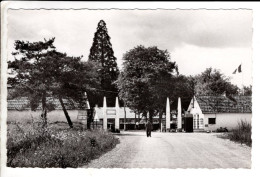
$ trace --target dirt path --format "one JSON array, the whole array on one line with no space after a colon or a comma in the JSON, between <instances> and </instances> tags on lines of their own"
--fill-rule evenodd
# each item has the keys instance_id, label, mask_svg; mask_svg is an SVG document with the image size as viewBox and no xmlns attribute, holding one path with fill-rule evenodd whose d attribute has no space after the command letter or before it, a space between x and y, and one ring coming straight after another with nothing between
<instances>
[{"instance_id":1,"label":"dirt path","mask_svg":"<svg viewBox=\"0 0 260 177\"><path fill-rule=\"evenodd\" d=\"M119 136L120 142L112 151L105 154L98 159L93 160L87 165L83 167L88 168L211 168L209 169L218 168L251 168L251 148L223 139L216 137L216 134L196 133L152 133L152 138L147 138L144 132L124 132Z\"/></svg>"}]
</instances>

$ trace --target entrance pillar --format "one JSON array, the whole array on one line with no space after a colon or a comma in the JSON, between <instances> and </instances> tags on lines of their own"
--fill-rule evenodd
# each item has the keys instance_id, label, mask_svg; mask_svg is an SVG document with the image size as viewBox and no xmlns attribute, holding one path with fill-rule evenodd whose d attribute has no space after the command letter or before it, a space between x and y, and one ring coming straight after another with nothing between
<instances>
[{"instance_id":1,"label":"entrance pillar","mask_svg":"<svg viewBox=\"0 0 260 177\"><path fill-rule=\"evenodd\" d=\"M116 111L115 124L115 129L119 129L119 117L120 119L119 114L119 109L120 111L119 104L118 97L116 97Z\"/></svg>"},{"instance_id":2,"label":"entrance pillar","mask_svg":"<svg viewBox=\"0 0 260 177\"><path fill-rule=\"evenodd\" d=\"M169 129L170 129L170 106L169 99L167 96L166 110L166 130Z\"/></svg>"},{"instance_id":3,"label":"entrance pillar","mask_svg":"<svg viewBox=\"0 0 260 177\"><path fill-rule=\"evenodd\" d=\"M179 96L178 101L178 108L177 123L177 128L180 129L182 128L182 121L181 106L181 99Z\"/></svg>"},{"instance_id":4,"label":"entrance pillar","mask_svg":"<svg viewBox=\"0 0 260 177\"><path fill-rule=\"evenodd\" d=\"M107 130L107 113L106 112L107 110L106 97L104 97L103 104L103 129L106 130Z\"/></svg>"}]
</instances>

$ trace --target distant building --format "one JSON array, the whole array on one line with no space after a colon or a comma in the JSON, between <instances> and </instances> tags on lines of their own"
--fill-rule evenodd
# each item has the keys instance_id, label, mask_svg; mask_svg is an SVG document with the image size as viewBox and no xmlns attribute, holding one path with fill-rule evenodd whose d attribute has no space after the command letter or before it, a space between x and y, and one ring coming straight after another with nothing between
<instances>
[{"instance_id":1,"label":"distant building","mask_svg":"<svg viewBox=\"0 0 260 177\"><path fill-rule=\"evenodd\" d=\"M138 129L145 129L145 124L147 119L141 114L136 113L128 107L120 107L117 99L115 97L115 107L107 107L106 102L106 97L104 100L103 107L95 107L95 119L99 121L94 124L101 128L106 129L114 128L119 129L124 129L124 125L126 124L126 129L136 129L136 124L138 121ZM29 98L25 97L19 97L14 99L8 96L7 101L7 106L8 112L7 121L22 121L31 119L32 117L36 117L40 115L41 111L41 102L35 111L31 111ZM60 103L57 98L47 97L47 103L51 103L55 109L52 111L48 112L48 120L52 122L62 121L67 122L65 117ZM72 122L80 122L84 114L87 112L81 109L77 103L67 99L63 99L64 104ZM176 128L177 120L176 115L171 111L170 113L170 105L167 106L169 111L164 113L161 121L164 127ZM159 115L153 117L153 129L155 130L159 129ZM9 95L14 91L12 87L8 85L8 91ZM166 121L166 116L168 118ZM146 116L149 117L149 115Z\"/></svg>"},{"instance_id":2,"label":"distant building","mask_svg":"<svg viewBox=\"0 0 260 177\"><path fill-rule=\"evenodd\" d=\"M138 114L133 110L132 110L128 107L119 107L119 104L117 98L115 102L115 107L107 107L106 102L106 98L104 98L103 105L103 107L95 107L95 112L96 116L99 121L99 123L98 121L99 126L103 126L103 129L108 129L113 128L120 129L124 129L124 125L126 124L126 129L129 130L133 129L132 130L136 128L136 124L138 121L138 128L140 129L144 129L145 127L146 119L142 114ZM159 116L154 116L153 119L153 127L156 131L159 127ZM162 122L166 123L165 122L165 116L162 117ZM106 122L105 124L103 123Z\"/></svg>"},{"instance_id":3,"label":"distant building","mask_svg":"<svg viewBox=\"0 0 260 177\"><path fill-rule=\"evenodd\" d=\"M223 95L219 96L196 96L192 99L188 108L187 113L190 113L193 117L193 131L200 130L210 130L214 131L220 127L224 128L225 127L229 130L236 127L241 120L248 121L246 122L251 123L252 115L252 100L251 96L230 96Z\"/></svg>"},{"instance_id":4,"label":"distant building","mask_svg":"<svg viewBox=\"0 0 260 177\"><path fill-rule=\"evenodd\" d=\"M128 107L118 107L119 104L115 104L115 107L107 107L104 104L103 107L94 107L95 113L95 119L99 120L94 124L99 127L105 129L116 128L120 129L124 129L124 123L127 129L134 129L137 121L139 125L139 129L145 129L146 118L141 114L139 115L132 110ZM41 104L37 107L36 111L30 111L30 103L27 97L19 97L21 98L9 99L7 101L8 114L7 121L21 121L30 119L31 116L35 117L40 115L41 111ZM52 122L61 121L67 122L65 117L61 106L59 100L54 98L48 97L46 102L50 102L55 106L55 110L48 112L48 120ZM63 99L64 104L73 122L80 122L79 114L82 114L82 109L79 108L77 104L66 99ZM155 130L159 128L159 115L153 117L153 125ZM171 118L170 123L172 128L176 122L176 118ZM165 126L166 122L166 115L164 114L162 118L162 122ZM104 121L106 122L104 125Z\"/></svg>"}]
</instances>

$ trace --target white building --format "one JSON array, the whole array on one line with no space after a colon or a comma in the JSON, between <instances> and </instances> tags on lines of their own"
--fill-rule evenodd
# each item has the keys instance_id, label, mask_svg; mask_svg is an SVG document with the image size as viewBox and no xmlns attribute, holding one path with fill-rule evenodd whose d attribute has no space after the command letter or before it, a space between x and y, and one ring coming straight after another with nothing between
<instances>
[{"instance_id":1,"label":"white building","mask_svg":"<svg viewBox=\"0 0 260 177\"><path fill-rule=\"evenodd\" d=\"M230 96L223 95L219 96L195 96L191 101L187 111L188 113L192 114L193 118L193 131L200 130L210 130L214 131L220 127L224 128L225 127L230 130L236 127L241 120L251 123L252 113L252 101L251 96Z\"/></svg>"},{"instance_id":2,"label":"white building","mask_svg":"<svg viewBox=\"0 0 260 177\"><path fill-rule=\"evenodd\" d=\"M125 124L127 129L135 129L137 121L139 125L139 129L144 129L147 118L144 118L142 114L138 114L136 113L128 107L120 107L119 104L118 99L115 99L115 107L107 107L106 98L104 98L103 107L95 107L95 119L99 121L94 122L94 126L105 129L109 129L113 128L118 129L124 129ZM19 122L30 121L32 117L39 117L41 110L41 103L36 109L36 111L30 111L30 106L28 97L19 97L21 98L10 99L6 100L8 101L7 109L8 107L8 121L17 121ZM80 109L79 104L70 101L66 99L63 99L64 104L72 122L78 122L83 121L82 116L85 119L87 113L85 109ZM66 121L62 108L58 99L54 98L48 97L46 102L50 102L55 106L55 110L48 112L48 120L51 122L62 122ZM163 115L161 121L165 127L169 128L174 125L174 119L176 123L176 119L171 118L171 114L170 110L169 99L168 100L167 108L166 114ZM153 126L154 130L159 129L159 115L153 116Z\"/></svg>"}]
</instances>

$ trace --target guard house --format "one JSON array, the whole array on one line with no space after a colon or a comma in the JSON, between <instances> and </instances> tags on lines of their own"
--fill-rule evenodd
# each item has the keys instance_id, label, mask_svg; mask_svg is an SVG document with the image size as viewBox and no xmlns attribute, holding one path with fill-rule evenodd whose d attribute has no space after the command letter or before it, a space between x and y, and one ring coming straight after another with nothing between
<instances>
[{"instance_id":1,"label":"guard house","mask_svg":"<svg viewBox=\"0 0 260 177\"><path fill-rule=\"evenodd\" d=\"M208 130L213 131L221 127L223 128L225 127L230 130L236 127L241 120L251 123L252 115L252 100L251 96L228 96L224 95L214 96L207 96L199 95L193 97L188 108L187 113L190 113L193 117L193 127L194 131Z\"/></svg>"},{"instance_id":2,"label":"guard house","mask_svg":"<svg viewBox=\"0 0 260 177\"><path fill-rule=\"evenodd\" d=\"M143 129L146 121L147 120L143 118L142 114L139 114L139 115L132 110L128 107L119 107L119 103L118 98L116 96L115 107L107 107L106 102L106 97L104 97L103 106L104 107L95 107L95 113L96 115L99 120L98 125L100 126L98 127L103 126L103 129L109 129L113 128L118 129L124 129L125 119L126 117L126 129L135 129L136 124L138 121L139 129ZM158 118L153 120L153 124L158 124L158 128L159 127L159 123Z\"/></svg>"},{"instance_id":3,"label":"guard house","mask_svg":"<svg viewBox=\"0 0 260 177\"><path fill-rule=\"evenodd\" d=\"M119 107L118 97L116 100L115 107L107 107L106 102L106 97L104 97L103 106L104 107L95 107L95 113L97 117L98 121L98 128L103 127L103 129L109 129L113 128L118 129L124 129L125 119L126 117L126 129L135 129L136 125L137 121L138 123L138 128L140 129L144 129L145 127L146 120L147 119L143 118L142 114L139 115L132 110L128 107ZM171 128L176 128L177 117L171 112L170 113L170 108L169 99L167 99L166 106L166 114L163 114L162 119L161 121L166 130L173 129ZM159 115L153 117L153 129L155 130L159 129Z\"/></svg>"}]
</instances>

